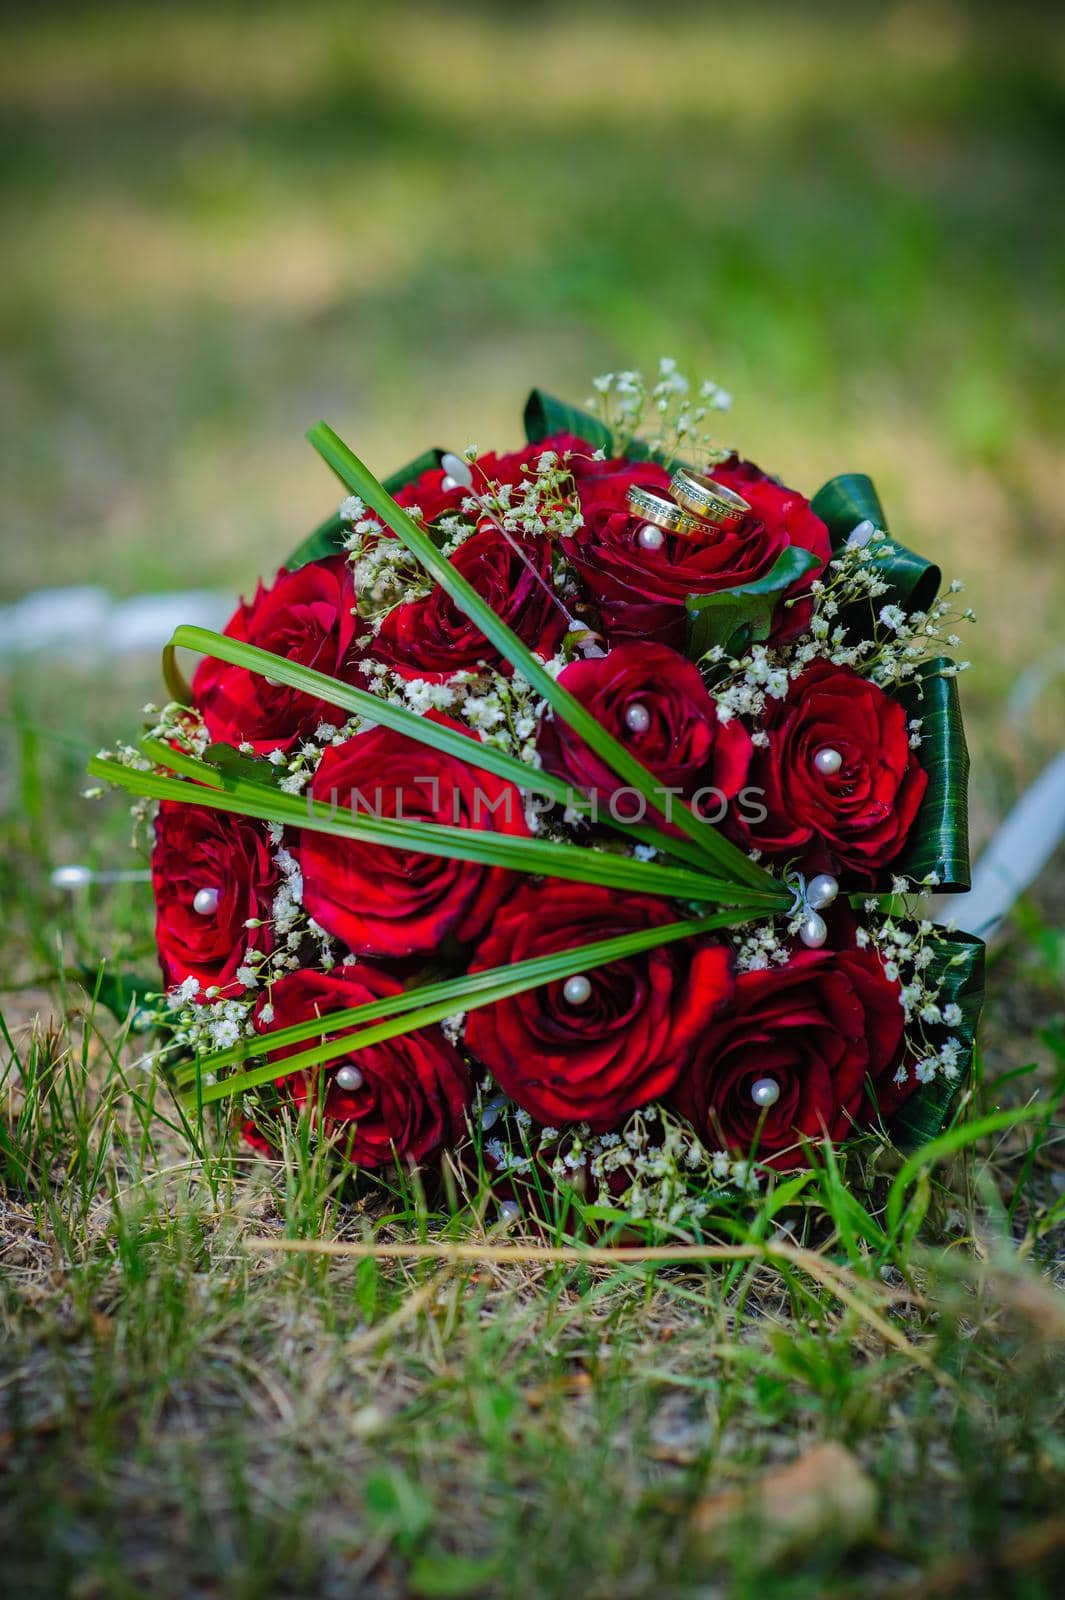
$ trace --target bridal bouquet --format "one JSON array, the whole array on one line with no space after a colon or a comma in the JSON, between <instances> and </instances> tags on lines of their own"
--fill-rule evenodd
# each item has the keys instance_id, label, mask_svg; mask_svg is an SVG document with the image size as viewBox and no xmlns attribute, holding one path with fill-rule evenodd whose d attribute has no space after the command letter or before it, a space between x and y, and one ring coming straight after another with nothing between
<instances>
[{"instance_id":1,"label":"bridal bouquet","mask_svg":"<svg viewBox=\"0 0 1065 1600\"><path fill-rule=\"evenodd\" d=\"M152 866L171 1080L190 1106L238 1102L247 1138L268 1152L297 1112L358 1169L476 1159L506 1188L563 1184L589 1202L668 1221L702 1213L722 1189L745 1188L872 1129L912 1144L940 1129L967 1081L982 985L982 945L920 917L923 894L967 887L966 754L957 698L958 582L941 597L939 570L895 540L867 477L836 477L810 499L711 439L706 426L728 399L710 383L695 392L670 361L652 385L630 372L597 379L595 411L578 411L535 391L524 412L528 443L511 453L428 453L382 485L324 423L309 436L349 496L219 633L180 627L163 658L171 699L139 742L93 760L92 772L131 791L153 827ZM177 650L204 658L186 684Z\"/></svg>"}]
</instances>

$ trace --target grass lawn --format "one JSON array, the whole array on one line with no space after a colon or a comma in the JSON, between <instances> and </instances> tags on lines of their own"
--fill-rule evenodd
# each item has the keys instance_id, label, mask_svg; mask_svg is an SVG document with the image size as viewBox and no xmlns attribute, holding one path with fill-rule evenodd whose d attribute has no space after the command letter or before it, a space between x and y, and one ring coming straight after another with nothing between
<instances>
[{"instance_id":1,"label":"grass lawn","mask_svg":"<svg viewBox=\"0 0 1065 1600\"><path fill-rule=\"evenodd\" d=\"M809 493L837 470L869 471L900 534L964 578L979 618L963 693L974 760L973 812L978 843L1060 744L1063 474L1065 217L1060 204L1065 40L1046 9L941 3L849 6L220 3L8 9L0 61L1 399L0 605L48 584L99 583L118 596L171 588L250 588L338 498L301 432L324 415L382 472L433 444L509 445L532 383L582 400L594 372L674 354L736 393L727 437ZM712 1597L1055 1596L1065 1575L1061 1104L1065 1083L1065 866L1055 861L996 948L971 1113L985 1133L920 1166L880 1149L664 1242L700 1245L699 1261L553 1259L471 1181L441 1196L398 1184L353 1193L295 1131L281 1164L254 1161L218 1122L187 1123L143 1064L145 1045L85 998L79 971L152 968L151 905L140 884L59 897L48 875L62 861L130 866L129 817L119 800L82 802L84 759L161 694L157 662L36 658L0 668L0 1586L17 1597L318 1596ZM380 1253L432 1242L504 1249L500 1258ZM1018 675L1046 666L1046 688L1018 700Z\"/></svg>"}]
</instances>

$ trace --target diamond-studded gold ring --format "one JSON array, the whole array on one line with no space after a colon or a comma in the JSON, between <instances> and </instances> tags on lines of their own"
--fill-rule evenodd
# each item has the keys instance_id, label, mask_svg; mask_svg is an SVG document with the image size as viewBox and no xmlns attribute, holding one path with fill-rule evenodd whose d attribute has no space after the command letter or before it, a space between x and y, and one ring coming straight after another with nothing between
<instances>
[{"instance_id":1,"label":"diamond-studded gold ring","mask_svg":"<svg viewBox=\"0 0 1065 1600\"><path fill-rule=\"evenodd\" d=\"M736 526L751 512L751 504L734 491L711 478L685 469L680 469L672 477L670 489L678 504L693 516L718 527Z\"/></svg>"},{"instance_id":2,"label":"diamond-studded gold ring","mask_svg":"<svg viewBox=\"0 0 1065 1600\"><path fill-rule=\"evenodd\" d=\"M656 493L633 485L627 490L627 502L632 515L668 532L687 537L696 532L707 532L706 521L693 515L674 502Z\"/></svg>"}]
</instances>

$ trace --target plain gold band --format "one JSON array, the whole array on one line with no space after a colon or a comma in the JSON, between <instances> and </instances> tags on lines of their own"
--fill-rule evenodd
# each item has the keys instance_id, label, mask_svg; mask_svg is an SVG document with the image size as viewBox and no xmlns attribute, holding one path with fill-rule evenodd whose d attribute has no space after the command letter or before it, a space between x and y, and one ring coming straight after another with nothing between
<instances>
[{"instance_id":1,"label":"plain gold band","mask_svg":"<svg viewBox=\"0 0 1065 1600\"><path fill-rule=\"evenodd\" d=\"M706 520L693 515L679 505L655 493L633 485L627 490L627 502L633 515L668 532L687 537L698 531L706 532L707 526Z\"/></svg>"},{"instance_id":2,"label":"plain gold band","mask_svg":"<svg viewBox=\"0 0 1065 1600\"><path fill-rule=\"evenodd\" d=\"M671 480L670 489L678 504L691 515L715 526L730 526L739 524L751 511L751 504L734 491L709 477L682 469L676 472Z\"/></svg>"}]
</instances>

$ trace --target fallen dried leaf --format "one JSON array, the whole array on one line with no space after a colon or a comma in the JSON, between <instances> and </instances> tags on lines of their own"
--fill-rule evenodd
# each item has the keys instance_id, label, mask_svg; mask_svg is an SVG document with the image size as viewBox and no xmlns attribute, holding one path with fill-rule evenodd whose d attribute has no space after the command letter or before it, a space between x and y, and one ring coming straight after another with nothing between
<instances>
[{"instance_id":1,"label":"fallen dried leaf","mask_svg":"<svg viewBox=\"0 0 1065 1600\"><path fill-rule=\"evenodd\" d=\"M775 1468L751 1484L701 1499L692 1510L691 1527L694 1537L716 1553L737 1536L756 1542L758 1559L768 1565L789 1554L828 1539L839 1549L862 1542L875 1530L877 1491L855 1456L838 1443L829 1441L816 1445L785 1467Z\"/></svg>"}]
</instances>

